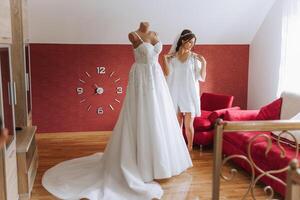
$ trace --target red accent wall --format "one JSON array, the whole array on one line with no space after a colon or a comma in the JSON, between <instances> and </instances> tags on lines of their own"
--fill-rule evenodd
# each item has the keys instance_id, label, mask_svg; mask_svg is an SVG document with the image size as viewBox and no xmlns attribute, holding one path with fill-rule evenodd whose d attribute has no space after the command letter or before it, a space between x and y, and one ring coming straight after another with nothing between
<instances>
[{"instance_id":1,"label":"red accent wall","mask_svg":"<svg viewBox=\"0 0 300 200\"><path fill-rule=\"evenodd\" d=\"M33 105L33 124L38 126L38 132L57 132L80 131L99 131L112 130L116 122L125 94L129 71L132 64L134 62L132 48L130 45L100 45L46 44L31 44L32 97ZM234 95L235 99L234 104L246 109L247 97L248 71L249 51L249 45L200 45L195 47L195 51L203 55L207 60L207 81L201 85L203 91ZM95 91L94 84L104 88L104 93L100 95L94 95ZM105 74L97 74L97 67L105 67ZM84 93L80 95L76 92L78 87L83 87ZM116 87L122 87L123 93L119 95L116 91ZM97 108L102 107L104 114L97 115ZM169 50L169 46L165 46L161 55ZM82 83L79 79L83 80L86 83ZM115 99L120 100L119 104ZM109 105L113 106L113 111ZM86 71L91 77L87 76Z\"/></svg>"}]
</instances>

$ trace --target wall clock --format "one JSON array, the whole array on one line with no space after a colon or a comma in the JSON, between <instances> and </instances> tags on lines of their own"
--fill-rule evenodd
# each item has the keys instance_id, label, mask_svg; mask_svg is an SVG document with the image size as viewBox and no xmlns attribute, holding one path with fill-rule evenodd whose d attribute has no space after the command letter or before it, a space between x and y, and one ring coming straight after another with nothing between
<instances>
[{"instance_id":1,"label":"wall clock","mask_svg":"<svg viewBox=\"0 0 300 200\"><path fill-rule=\"evenodd\" d=\"M79 98L79 104L87 111L85 112L90 112L94 113L99 116L103 115L109 112L114 112L117 108L121 106L121 99L123 92L123 87L121 83L121 79L117 74L116 70L109 70L103 66L96 66L93 71L85 71L80 74L78 80L78 85L76 89L76 92Z\"/></svg>"}]
</instances>

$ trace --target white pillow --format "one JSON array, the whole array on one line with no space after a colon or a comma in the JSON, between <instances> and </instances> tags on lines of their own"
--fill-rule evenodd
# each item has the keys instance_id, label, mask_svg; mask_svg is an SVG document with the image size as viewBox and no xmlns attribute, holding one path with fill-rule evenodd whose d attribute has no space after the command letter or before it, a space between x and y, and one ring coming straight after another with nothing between
<instances>
[{"instance_id":1,"label":"white pillow","mask_svg":"<svg viewBox=\"0 0 300 200\"><path fill-rule=\"evenodd\" d=\"M281 138L284 142L284 143L291 144L289 145L295 146L295 142L293 138L291 138L293 137L287 134L283 134L282 133ZM290 130L292 131L287 131L289 132L295 137L298 143L299 147L300 147L300 130ZM300 121L300 113L297 114L293 117L288 120L293 120ZM278 137L281 132L282 131L273 131L272 134L275 138L279 138Z\"/></svg>"},{"instance_id":2,"label":"white pillow","mask_svg":"<svg viewBox=\"0 0 300 200\"><path fill-rule=\"evenodd\" d=\"M281 94L282 99L281 114L280 119L283 120L287 120L294 116L299 112L300 112L300 94L290 92L286 92L286 91Z\"/></svg>"}]
</instances>

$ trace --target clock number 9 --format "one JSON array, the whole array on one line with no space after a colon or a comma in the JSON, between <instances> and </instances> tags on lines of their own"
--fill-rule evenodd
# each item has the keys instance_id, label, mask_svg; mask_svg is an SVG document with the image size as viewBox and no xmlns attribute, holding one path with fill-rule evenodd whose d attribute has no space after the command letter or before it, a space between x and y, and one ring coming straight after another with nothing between
<instances>
[{"instance_id":1,"label":"clock number 9","mask_svg":"<svg viewBox=\"0 0 300 200\"><path fill-rule=\"evenodd\" d=\"M97 67L97 73L100 74L105 74L105 67Z\"/></svg>"},{"instance_id":2,"label":"clock number 9","mask_svg":"<svg viewBox=\"0 0 300 200\"><path fill-rule=\"evenodd\" d=\"M100 115L104 114L104 111L102 107L99 107L97 110L97 114Z\"/></svg>"},{"instance_id":3,"label":"clock number 9","mask_svg":"<svg viewBox=\"0 0 300 200\"><path fill-rule=\"evenodd\" d=\"M122 94L123 90L122 92L122 87L117 87L117 94Z\"/></svg>"},{"instance_id":4,"label":"clock number 9","mask_svg":"<svg viewBox=\"0 0 300 200\"><path fill-rule=\"evenodd\" d=\"M79 87L77 89L77 94L79 95L83 94L83 88Z\"/></svg>"}]
</instances>

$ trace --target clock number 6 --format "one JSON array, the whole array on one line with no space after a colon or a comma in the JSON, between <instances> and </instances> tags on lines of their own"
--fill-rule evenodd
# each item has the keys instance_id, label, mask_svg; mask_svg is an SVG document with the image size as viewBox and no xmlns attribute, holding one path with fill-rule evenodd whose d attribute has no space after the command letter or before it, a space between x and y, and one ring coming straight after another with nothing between
<instances>
[{"instance_id":1,"label":"clock number 6","mask_svg":"<svg viewBox=\"0 0 300 200\"><path fill-rule=\"evenodd\" d=\"M97 110L97 114L100 115L104 114L104 111L102 107L99 107Z\"/></svg>"},{"instance_id":2,"label":"clock number 6","mask_svg":"<svg viewBox=\"0 0 300 200\"><path fill-rule=\"evenodd\" d=\"M105 67L97 67L97 73L100 74L105 74Z\"/></svg>"}]
</instances>

